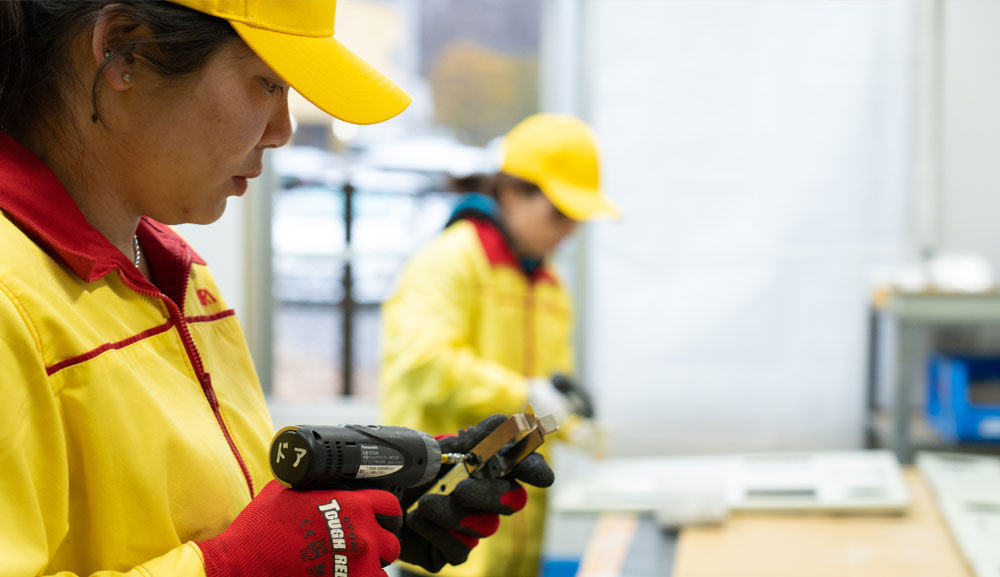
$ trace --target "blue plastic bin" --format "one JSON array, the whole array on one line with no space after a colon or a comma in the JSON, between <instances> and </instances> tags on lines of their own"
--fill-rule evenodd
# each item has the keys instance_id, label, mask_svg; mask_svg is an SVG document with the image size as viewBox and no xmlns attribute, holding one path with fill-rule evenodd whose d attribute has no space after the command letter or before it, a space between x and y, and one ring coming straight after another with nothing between
<instances>
[{"instance_id":1,"label":"blue plastic bin","mask_svg":"<svg viewBox=\"0 0 1000 577\"><path fill-rule=\"evenodd\" d=\"M579 568L581 560L579 558L557 557L543 558L542 565L541 577L575 577Z\"/></svg>"},{"instance_id":2,"label":"blue plastic bin","mask_svg":"<svg viewBox=\"0 0 1000 577\"><path fill-rule=\"evenodd\" d=\"M942 437L951 442L1000 442L1000 404L974 404L970 399L970 387L980 381L1000 381L1000 358L947 355L933 355L928 362L928 367L926 415L930 423Z\"/></svg>"}]
</instances>

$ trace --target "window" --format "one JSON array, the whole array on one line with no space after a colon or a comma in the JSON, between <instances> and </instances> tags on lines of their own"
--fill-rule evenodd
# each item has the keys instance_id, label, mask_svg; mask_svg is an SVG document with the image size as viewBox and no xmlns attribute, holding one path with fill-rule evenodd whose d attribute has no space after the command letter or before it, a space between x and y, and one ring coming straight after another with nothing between
<instances>
[{"instance_id":1,"label":"window","mask_svg":"<svg viewBox=\"0 0 1000 577\"><path fill-rule=\"evenodd\" d=\"M338 38L404 87L414 99L403 115L381 125L358 127L330 119L297 96L291 107L296 129L292 144L272 155L281 186L273 195L272 232L274 291L274 373L272 396L281 400L306 400L343 395L374 398L377 393L379 354L380 306L391 294L395 280L414 251L440 233L458 196L449 190L449 178L491 170L492 142L524 117L538 110L538 61L541 11L539 0L343 0L338 3Z\"/></svg>"}]
</instances>

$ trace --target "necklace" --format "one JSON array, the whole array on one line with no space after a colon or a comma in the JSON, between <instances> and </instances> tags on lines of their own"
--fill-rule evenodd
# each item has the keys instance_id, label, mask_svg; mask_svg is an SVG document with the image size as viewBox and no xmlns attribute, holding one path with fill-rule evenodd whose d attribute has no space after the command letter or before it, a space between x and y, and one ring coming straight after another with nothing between
<instances>
[{"instance_id":1,"label":"necklace","mask_svg":"<svg viewBox=\"0 0 1000 577\"><path fill-rule=\"evenodd\" d=\"M136 234L133 238L134 258L134 266L138 269L141 261L141 252L139 242Z\"/></svg>"}]
</instances>

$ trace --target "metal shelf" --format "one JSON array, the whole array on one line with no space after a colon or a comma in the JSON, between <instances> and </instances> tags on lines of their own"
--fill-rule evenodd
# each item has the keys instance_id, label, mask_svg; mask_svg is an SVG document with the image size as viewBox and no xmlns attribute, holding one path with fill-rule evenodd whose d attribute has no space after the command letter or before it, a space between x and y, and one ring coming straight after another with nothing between
<instances>
[{"instance_id":1,"label":"metal shelf","mask_svg":"<svg viewBox=\"0 0 1000 577\"><path fill-rule=\"evenodd\" d=\"M930 426L921 413L913 413L909 419L909 443L911 451L943 451L995 455L1000 454L1000 443L954 443L944 439ZM868 416L867 433L879 446L891 446L894 432L894 416L892 412L883 410Z\"/></svg>"},{"instance_id":2,"label":"metal shelf","mask_svg":"<svg viewBox=\"0 0 1000 577\"><path fill-rule=\"evenodd\" d=\"M879 300L870 308L867 333L868 365L865 432L866 445L870 448L890 447L902 463L912 462L915 451L926 449L999 452L993 445L967 444L955 445L940 438L921 417L916 418L912 415L917 385L924 382L922 365L925 352L919 345L921 331L943 328L1000 326L1000 294L967 295L932 293L909 294L896 293ZM896 328L894 341L889 346L888 359L883 358L880 341L882 323L893 323ZM879 383L882 372L878 364L885 361L895 365L895 377L892 383ZM891 408L881 408L879 390L886 385L892 392Z\"/></svg>"},{"instance_id":3,"label":"metal shelf","mask_svg":"<svg viewBox=\"0 0 1000 577\"><path fill-rule=\"evenodd\" d=\"M1000 295L908 294L891 295L883 306L879 308L878 312L892 315L902 321L929 324L985 324L1000 323Z\"/></svg>"}]
</instances>

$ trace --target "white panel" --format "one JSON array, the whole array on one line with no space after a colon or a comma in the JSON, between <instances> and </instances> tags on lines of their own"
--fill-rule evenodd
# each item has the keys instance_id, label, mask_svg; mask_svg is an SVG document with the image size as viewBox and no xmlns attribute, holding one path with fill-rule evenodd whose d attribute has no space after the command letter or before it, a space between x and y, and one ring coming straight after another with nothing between
<instances>
[{"instance_id":1,"label":"white panel","mask_svg":"<svg viewBox=\"0 0 1000 577\"><path fill-rule=\"evenodd\" d=\"M898 462L890 451L866 451L825 452L609 459L592 465L584 474L568 475L554 490L554 508L561 511L627 511L659 513L676 525L722 520L726 511L866 512L901 513L910 506L910 496ZM685 503L691 500L701 500L707 507L702 511L691 511ZM623 484L624 477L635 481Z\"/></svg>"},{"instance_id":2,"label":"white panel","mask_svg":"<svg viewBox=\"0 0 1000 577\"><path fill-rule=\"evenodd\" d=\"M942 53L943 85L942 100L942 180L944 189L943 210L943 248L987 254L995 267L1000 267L1000 235L996 224L1000 215L1000 105L1000 3L993 0L946 0L944 6Z\"/></svg>"},{"instance_id":3,"label":"white panel","mask_svg":"<svg viewBox=\"0 0 1000 577\"><path fill-rule=\"evenodd\" d=\"M589 241L591 290L588 306L587 374L616 433L617 454L853 447L860 443L867 269L872 263L898 257L905 243L905 123L908 108L910 3L759 0L755 2L697 1L592 0L589 5L587 43L589 117L603 144L606 189L627 211L623 222L596 224Z\"/></svg>"},{"instance_id":4,"label":"white panel","mask_svg":"<svg viewBox=\"0 0 1000 577\"><path fill-rule=\"evenodd\" d=\"M936 500L951 533L967 562L973 569L977 577L1000 577L1000 550L997 546L1000 541L1000 458L954 453L920 453L917 457L917 466L935 494Z\"/></svg>"}]
</instances>

